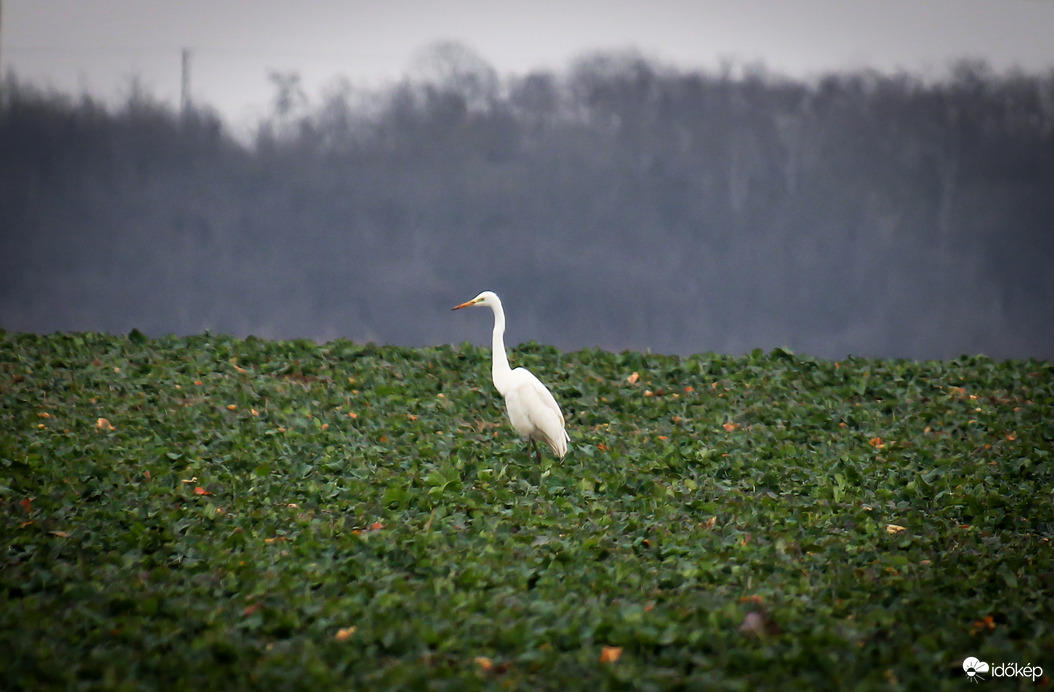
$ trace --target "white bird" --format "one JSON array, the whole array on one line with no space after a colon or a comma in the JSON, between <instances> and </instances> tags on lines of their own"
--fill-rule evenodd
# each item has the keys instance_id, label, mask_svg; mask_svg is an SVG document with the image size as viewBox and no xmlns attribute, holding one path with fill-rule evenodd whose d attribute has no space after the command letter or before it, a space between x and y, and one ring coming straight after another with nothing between
<instances>
[{"instance_id":1,"label":"white bird","mask_svg":"<svg viewBox=\"0 0 1054 692\"><path fill-rule=\"evenodd\" d=\"M566 454L569 437L565 429L563 415L553 395L535 375L523 367L512 369L509 364L504 345L505 317L501 301L497 295L490 291L484 291L471 300L456 306L452 310L473 306L487 306L491 308L495 318L492 336L492 378L495 387L505 399L507 413L513 427L520 435L528 438L540 464L541 456L536 441L545 441L559 458Z\"/></svg>"}]
</instances>

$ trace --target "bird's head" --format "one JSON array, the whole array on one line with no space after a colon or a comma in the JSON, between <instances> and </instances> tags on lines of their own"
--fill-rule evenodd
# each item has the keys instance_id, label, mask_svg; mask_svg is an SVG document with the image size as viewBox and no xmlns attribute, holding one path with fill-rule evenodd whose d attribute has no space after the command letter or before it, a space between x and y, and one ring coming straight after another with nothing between
<instances>
[{"instance_id":1,"label":"bird's head","mask_svg":"<svg viewBox=\"0 0 1054 692\"><path fill-rule=\"evenodd\" d=\"M455 310L467 307L476 306L490 306L492 307L500 305L500 301L497 295L491 291L483 291L471 300L456 306L451 310Z\"/></svg>"}]
</instances>

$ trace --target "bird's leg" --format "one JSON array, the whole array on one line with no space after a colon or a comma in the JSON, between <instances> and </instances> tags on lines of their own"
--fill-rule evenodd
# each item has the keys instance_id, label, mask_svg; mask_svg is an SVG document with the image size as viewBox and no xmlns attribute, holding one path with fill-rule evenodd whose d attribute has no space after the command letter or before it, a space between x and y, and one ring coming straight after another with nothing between
<instances>
[{"instance_id":1,"label":"bird's leg","mask_svg":"<svg viewBox=\"0 0 1054 692\"><path fill-rule=\"evenodd\" d=\"M531 444L538 464L541 465L542 461L540 451L537 445L535 440L531 437Z\"/></svg>"}]
</instances>

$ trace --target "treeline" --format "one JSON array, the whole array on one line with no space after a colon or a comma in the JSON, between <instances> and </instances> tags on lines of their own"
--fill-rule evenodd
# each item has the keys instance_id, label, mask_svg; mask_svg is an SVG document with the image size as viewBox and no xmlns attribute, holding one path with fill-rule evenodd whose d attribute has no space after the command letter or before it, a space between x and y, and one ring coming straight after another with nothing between
<instances>
[{"instance_id":1,"label":"treeline","mask_svg":"<svg viewBox=\"0 0 1054 692\"><path fill-rule=\"evenodd\" d=\"M994 74L982 64L963 63L938 84L905 75L838 73L809 83L781 79L760 69L712 73L669 70L630 53L585 56L564 72L503 77L464 47L443 44L415 75L385 90L363 91L337 85L317 103L306 97L295 74L274 74L275 108L246 143L205 106L178 113L137 89L120 107L43 91L7 76L0 99L0 327L12 330L142 330L148 334L212 332L326 339L339 336L409 345L488 340L489 321L446 311L488 287L505 298L511 343L533 339L568 349L593 346L687 353L710 350L733 353L782 346L822 356L867 355L933 358L978 352L1000 357L1054 357L1054 74Z\"/></svg>"}]
</instances>

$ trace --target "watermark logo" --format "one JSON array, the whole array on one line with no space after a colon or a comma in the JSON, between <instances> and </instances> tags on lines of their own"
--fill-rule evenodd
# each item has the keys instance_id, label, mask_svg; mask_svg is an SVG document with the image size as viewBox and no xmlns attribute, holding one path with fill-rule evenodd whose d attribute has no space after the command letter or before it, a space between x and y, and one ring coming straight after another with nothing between
<instances>
[{"instance_id":1,"label":"watermark logo","mask_svg":"<svg viewBox=\"0 0 1054 692\"><path fill-rule=\"evenodd\" d=\"M976 682L984 679L981 674L989 672L990 668L989 664L981 661L975 657L967 657L963 662L962 666L966 674L971 682Z\"/></svg>"},{"instance_id":2,"label":"watermark logo","mask_svg":"<svg viewBox=\"0 0 1054 692\"><path fill-rule=\"evenodd\" d=\"M1014 678L1018 677L1029 678L1034 682L1043 677L1043 669L1039 666L1034 666L1030 663L1023 665L1015 663L1006 663L990 664L980 660L976 657L970 656L963 661L962 666L967 678L972 682L977 682L985 680L985 675L997 678Z\"/></svg>"}]
</instances>

